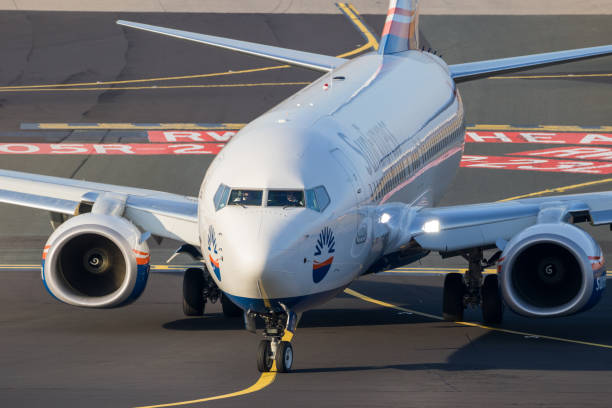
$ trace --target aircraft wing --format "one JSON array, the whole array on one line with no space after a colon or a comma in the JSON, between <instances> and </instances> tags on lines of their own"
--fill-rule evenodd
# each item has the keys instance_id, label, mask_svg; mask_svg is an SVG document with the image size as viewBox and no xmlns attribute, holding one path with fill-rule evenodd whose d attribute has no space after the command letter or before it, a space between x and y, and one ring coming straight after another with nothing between
<instances>
[{"instance_id":1,"label":"aircraft wing","mask_svg":"<svg viewBox=\"0 0 612 408\"><path fill-rule=\"evenodd\" d=\"M258 56L294 65L319 71L327 72L337 68L346 62L346 59L272 46L202 34L167 28L134 22L118 20L117 24L146 31L214 46L252 55Z\"/></svg>"},{"instance_id":2,"label":"aircraft wing","mask_svg":"<svg viewBox=\"0 0 612 408\"><path fill-rule=\"evenodd\" d=\"M144 232L148 232L154 235L186 242L195 245L199 245L197 216L198 202L196 198L150 190L119 186L5 170L0 170L0 202L43 210L58 214L75 215L91 210L99 197L106 195L119 198L126 203L122 216L130 220Z\"/></svg>"},{"instance_id":3,"label":"aircraft wing","mask_svg":"<svg viewBox=\"0 0 612 408\"><path fill-rule=\"evenodd\" d=\"M583 194L524 199L512 201L442 207L406 207L401 209L395 204L390 204L390 208L381 207L381 220L385 221L388 240L385 252L390 253L400 250L414 241L424 250L443 252L452 252L481 247L503 247L511 238L524 229L539 222L574 222L589 221L594 225L612 224L612 192Z\"/></svg>"},{"instance_id":4,"label":"aircraft wing","mask_svg":"<svg viewBox=\"0 0 612 408\"><path fill-rule=\"evenodd\" d=\"M601 46L529 55L457 64L449 66L452 78L457 82L467 81L487 77L504 73L514 72L539 67L560 64L568 62L604 56L612 54L612 45Z\"/></svg>"}]
</instances>

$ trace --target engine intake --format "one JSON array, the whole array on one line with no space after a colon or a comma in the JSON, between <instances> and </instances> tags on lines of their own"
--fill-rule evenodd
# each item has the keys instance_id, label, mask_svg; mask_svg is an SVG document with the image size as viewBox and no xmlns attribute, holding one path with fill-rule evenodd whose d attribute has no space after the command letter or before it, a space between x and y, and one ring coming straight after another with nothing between
<instances>
[{"instance_id":1,"label":"engine intake","mask_svg":"<svg viewBox=\"0 0 612 408\"><path fill-rule=\"evenodd\" d=\"M561 245L550 243L538 243L527 248L517 255L513 268L512 283L517 295L524 301L541 308L551 308L565 305L577 296L580 291L582 280L582 271L579 263L573 254Z\"/></svg>"},{"instance_id":2,"label":"engine intake","mask_svg":"<svg viewBox=\"0 0 612 408\"><path fill-rule=\"evenodd\" d=\"M499 262L500 282L504 299L510 308L523 315L534 317L550 317L574 314L594 306L600 298L605 286L605 270L601 249L588 233L574 225L563 223L536 224L516 235L506 246Z\"/></svg>"},{"instance_id":3,"label":"engine intake","mask_svg":"<svg viewBox=\"0 0 612 408\"><path fill-rule=\"evenodd\" d=\"M96 308L105 308L122 306L135 300L141 295L145 288L149 272L149 250L146 242L139 242L141 234L139 230L127 220L114 216L89 213L72 218L60 226L50 237L43 253L43 266L42 277L47 290L60 301L77 306Z\"/></svg>"}]
</instances>

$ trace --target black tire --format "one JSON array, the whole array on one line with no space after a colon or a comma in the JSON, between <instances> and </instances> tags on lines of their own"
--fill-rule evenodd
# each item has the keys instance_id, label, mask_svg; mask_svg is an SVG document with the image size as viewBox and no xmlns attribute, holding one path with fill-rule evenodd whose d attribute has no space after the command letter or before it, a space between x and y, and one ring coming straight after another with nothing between
<instances>
[{"instance_id":1,"label":"black tire","mask_svg":"<svg viewBox=\"0 0 612 408\"><path fill-rule=\"evenodd\" d=\"M203 270L196 268L190 268L185 271L183 279L183 311L186 316L202 316L204 313L206 299L203 296L204 281Z\"/></svg>"},{"instance_id":2,"label":"black tire","mask_svg":"<svg viewBox=\"0 0 612 408\"><path fill-rule=\"evenodd\" d=\"M259 344L257 354L257 365L259 372L268 372L272 369L273 361L271 347L271 342L268 340L262 340Z\"/></svg>"},{"instance_id":3,"label":"black tire","mask_svg":"<svg viewBox=\"0 0 612 408\"><path fill-rule=\"evenodd\" d=\"M282 340L278 346L275 358L277 372L285 373L290 371L292 366L293 360L293 352L292 348L291 343Z\"/></svg>"},{"instance_id":4,"label":"black tire","mask_svg":"<svg viewBox=\"0 0 612 408\"><path fill-rule=\"evenodd\" d=\"M445 278L443 292L443 318L447 321L459 321L463 320L464 307L464 303L463 299L466 292L466 286L463 280L462 274L458 273L448 273Z\"/></svg>"},{"instance_id":5,"label":"black tire","mask_svg":"<svg viewBox=\"0 0 612 408\"><path fill-rule=\"evenodd\" d=\"M490 275L485 277L483 285L481 289L481 296L482 304L481 306L483 318L483 322L486 324L498 324L502 322L503 316L503 305L498 283L498 276L494 275Z\"/></svg>"},{"instance_id":6,"label":"black tire","mask_svg":"<svg viewBox=\"0 0 612 408\"><path fill-rule=\"evenodd\" d=\"M221 295L221 304L223 313L225 317L231 318L242 317L243 315L243 310L232 302L223 292Z\"/></svg>"}]
</instances>

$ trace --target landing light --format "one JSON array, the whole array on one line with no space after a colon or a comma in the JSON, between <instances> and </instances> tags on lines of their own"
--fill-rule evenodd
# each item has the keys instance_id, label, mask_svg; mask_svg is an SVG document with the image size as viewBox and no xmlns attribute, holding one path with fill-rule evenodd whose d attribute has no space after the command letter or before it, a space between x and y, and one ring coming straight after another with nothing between
<instances>
[{"instance_id":1,"label":"landing light","mask_svg":"<svg viewBox=\"0 0 612 408\"><path fill-rule=\"evenodd\" d=\"M423 232L428 233L436 233L440 231L440 224L439 220L435 219L434 220L430 220L424 223L422 228Z\"/></svg>"},{"instance_id":2,"label":"landing light","mask_svg":"<svg viewBox=\"0 0 612 408\"><path fill-rule=\"evenodd\" d=\"M387 213L383 213L380 218L380 222L384 224L385 223L386 223L390 220L391 216Z\"/></svg>"}]
</instances>

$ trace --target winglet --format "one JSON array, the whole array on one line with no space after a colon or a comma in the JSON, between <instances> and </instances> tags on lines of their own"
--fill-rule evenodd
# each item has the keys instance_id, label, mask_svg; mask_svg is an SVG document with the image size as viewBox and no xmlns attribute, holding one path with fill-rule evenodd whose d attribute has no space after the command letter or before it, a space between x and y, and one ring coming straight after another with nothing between
<instances>
[{"instance_id":1,"label":"winglet","mask_svg":"<svg viewBox=\"0 0 612 408\"><path fill-rule=\"evenodd\" d=\"M379 52L381 54L392 54L409 50L414 50L418 49L418 0L390 0L389 8L387 17L381 37Z\"/></svg>"}]
</instances>

